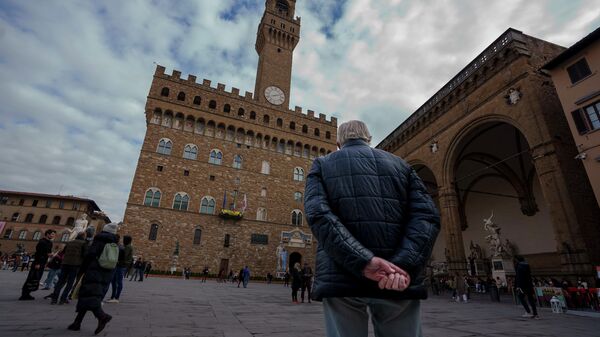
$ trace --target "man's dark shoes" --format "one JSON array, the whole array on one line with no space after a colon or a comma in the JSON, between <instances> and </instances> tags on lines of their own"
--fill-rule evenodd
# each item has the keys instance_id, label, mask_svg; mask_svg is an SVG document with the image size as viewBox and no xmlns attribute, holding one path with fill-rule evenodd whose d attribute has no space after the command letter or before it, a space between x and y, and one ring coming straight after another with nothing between
<instances>
[{"instance_id":1,"label":"man's dark shoes","mask_svg":"<svg viewBox=\"0 0 600 337\"><path fill-rule=\"evenodd\" d=\"M32 300L36 299L33 296L29 295L23 295L18 299L21 301Z\"/></svg>"},{"instance_id":2,"label":"man's dark shoes","mask_svg":"<svg viewBox=\"0 0 600 337\"><path fill-rule=\"evenodd\" d=\"M73 323L66 328L69 330L76 331L80 331L80 323L75 322Z\"/></svg>"},{"instance_id":3,"label":"man's dark shoes","mask_svg":"<svg viewBox=\"0 0 600 337\"><path fill-rule=\"evenodd\" d=\"M103 317L104 318L98 319L98 325L94 332L95 335L99 334L105 327L108 322L112 319L112 316L107 314Z\"/></svg>"}]
</instances>

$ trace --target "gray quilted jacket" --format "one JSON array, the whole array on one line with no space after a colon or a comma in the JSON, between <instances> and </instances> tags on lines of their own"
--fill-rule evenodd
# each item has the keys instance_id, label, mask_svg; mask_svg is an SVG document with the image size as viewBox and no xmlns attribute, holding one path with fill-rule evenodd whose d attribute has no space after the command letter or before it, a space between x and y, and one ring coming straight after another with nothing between
<instances>
[{"instance_id":1,"label":"gray quilted jacket","mask_svg":"<svg viewBox=\"0 0 600 337\"><path fill-rule=\"evenodd\" d=\"M384 151L372 148L363 140L349 140L340 150L315 160L306 181L305 196L305 209L307 220L318 242L315 278L312 295L316 301L326 297L363 297L409 299L423 299L428 296L423 283L422 272L429 258L440 227L440 218L437 210L416 172L403 159ZM406 270L411 276L411 285L403 292L380 290L375 282L361 275L364 268L374 255L383 258Z\"/></svg>"}]
</instances>

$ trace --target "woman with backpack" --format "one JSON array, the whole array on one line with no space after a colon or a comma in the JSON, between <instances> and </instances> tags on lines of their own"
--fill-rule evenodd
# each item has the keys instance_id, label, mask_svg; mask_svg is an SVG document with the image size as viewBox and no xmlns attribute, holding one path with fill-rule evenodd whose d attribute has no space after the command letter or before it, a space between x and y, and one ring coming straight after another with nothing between
<instances>
[{"instance_id":1,"label":"woman with backpack","mask_svg":"<svg viewBox=\"0 0 600 337\"><path fill-rule=\"evenodd\" d=\"M119 248L118 248L116 235L118 228L118 224L114 223L109 223L104 226L102 232L95 236L81 267L81 272L84 273L81 285L78 292L77 315L74 322L67 328L70 330L79 331L81 323L87 311L91 311L99 322L94 334L97 334L102 331L107 323L112 319L111 315L105 313L102 309L102 300L112 279L114 270L118 261Z\"/></svg>"}]
</instances>

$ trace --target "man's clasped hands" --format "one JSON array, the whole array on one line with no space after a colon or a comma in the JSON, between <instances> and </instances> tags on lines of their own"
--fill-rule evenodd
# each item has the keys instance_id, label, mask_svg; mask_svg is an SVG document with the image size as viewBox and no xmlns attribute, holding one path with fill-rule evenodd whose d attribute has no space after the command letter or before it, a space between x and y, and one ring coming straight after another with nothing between
<instances>
[{"instance_id":1,"label":"man's clasped hands","mask_svg":"<svg viewBox=\"0 0 600 337\"><path fill-rule=\"evenodd\" d=\"M410 285L410 275L405 270L386 260L378 257L373 257L366 266L363 271L364 276L371 280L378 282L379 289L383 289L399 291L403 291Z\"/></svg>"}]
</instances>

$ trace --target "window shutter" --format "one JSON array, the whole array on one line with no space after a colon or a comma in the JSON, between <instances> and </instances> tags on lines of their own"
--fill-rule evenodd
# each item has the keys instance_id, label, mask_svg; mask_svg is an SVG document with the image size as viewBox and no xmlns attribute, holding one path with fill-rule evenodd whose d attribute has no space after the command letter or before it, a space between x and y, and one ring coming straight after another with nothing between
<instances>
[{"instance_id":1,"label":"window shutter","mask_svg":"<svg viewBox=\"0 0 600 337\"><path fill-rule=\"evenodd\" d=\"M579 110L572 111L571 114L575 123L577 129L580 134L582 134L588 131L587 127L582 115L581 114L581 110L577 109Z\"/></svg>"}]
</instances>

